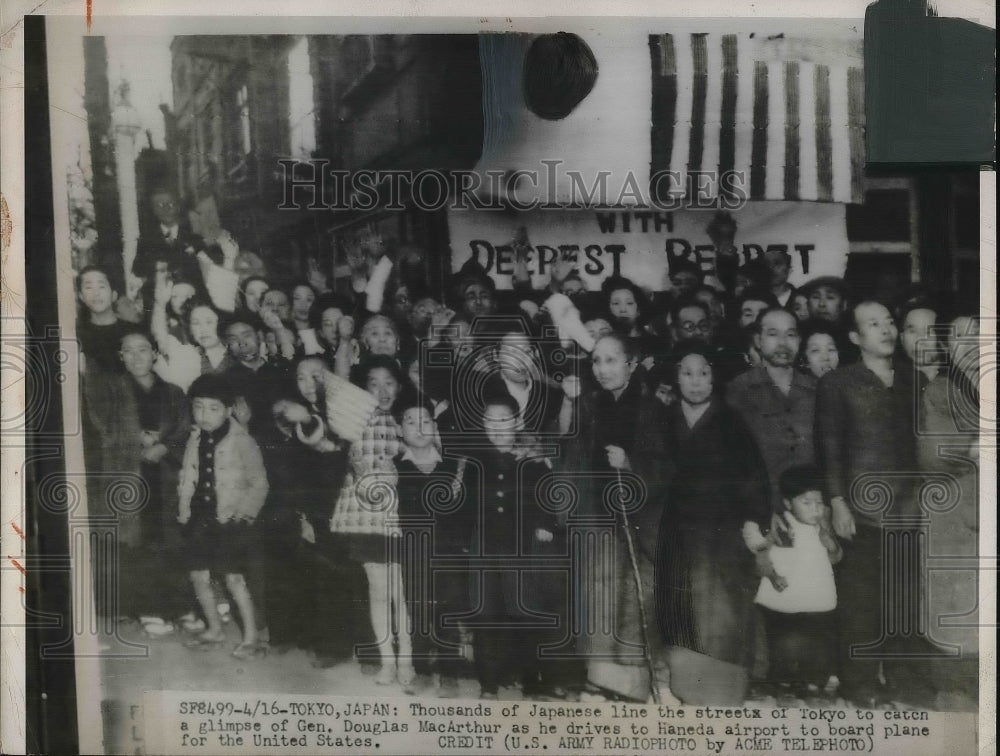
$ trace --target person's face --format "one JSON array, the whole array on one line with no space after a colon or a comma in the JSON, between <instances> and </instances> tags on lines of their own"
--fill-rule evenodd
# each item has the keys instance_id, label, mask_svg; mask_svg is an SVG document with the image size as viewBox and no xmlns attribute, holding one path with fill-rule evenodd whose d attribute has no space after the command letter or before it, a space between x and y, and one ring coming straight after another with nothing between
<instances>
[{"instance_id":1,"label":"person's face","mask_svg":"<svg viewBox=\"0 0 1000 756\"><path fill-rule=\"evenodd\" d=\"M434 315L438 308L438 303L433 298L425 297L416 302L413 306L408 317L409 323L415 334L422 336L426 334L431 324Z\"/></svg>"},{"instance_id":2,"label":"person's face","mask_svg":"<svg viewBox=\"0 0 1000 756\"><path fill-rule=\"evenodd\" d=\"M802 493L786 503L796 520L807 525L818 525L823 518L825 507L821 492L817 490L810 490Z\"/></svg>"},{"instance_id":3,"label":"person's face","mask_svg":"<svg viewBox=\"0 0 1000 756\"><path fill-rule=\"evenodd\" d=\"M194 287L190 283L183 282L179 283L174 283L171 289L170 306L174 313L180 313L183 306L195 293Z\"/></svg>"},{"instance_id":4,"label":"person's face","mask_svg":"<svg viewBox=\"0 0 1000 756\"><path fill-rule=\"evenodd\" d=\"M655 398L660 401L663 405L668 407L674 404L677 398L674 389L674 387L666 383L659 383L654 393Z\"/></svg>"},{"instance_id":5,"label":"person's face","mask_svg":"<svg viewBox=\"0 0 1000 756\"><path fill-rule=\"evenodd\" d=\"M629 361L620 343L615 339L606 338L600 340L595 346L592 356L592 367L595 378L602 389L609 391L617 391L626 387L637 366L637 361Z\"/></svg>"},{"instance_id":6,"label":"person's face","mask_svg":"<svg viewBox=\"0 0 1000 756\"><path fill-rule=\"evenodd\" d=\"M790 262L788 256L784 253L774 250L765 251L765 261L771 273L771 286L782 286L787 283L790 269Z\"/></svg>"},{"instance_id":7,"label":"person's face","mask_svg":"<svg viewBox=\"0 0 1000 756\"><path fill-rule=\"evenodd\" d=\"M904 352L910 360L916 362L918 358L917 353L917 342L923 339L924 363L929 350L933 347L933 328L936 318L936 313L929 309L921 308L912 310L905 317L900 335L900 343Z\"/></svg>"},{"instance_id":8,"label":"person's face","mask_svg":"<svg viewBox=\"0 0 1000 756\"><path fill-rule=\"evenodd\" d=\"M110 310L117 298L117 294L113 290L106 275L99 271L90 271L81 276L79 297L87 309L96 314L101 314Z\"/></svg>"},{"instance_id":9,"label":"person's face","mask_svg":"<svg viewBox=\"0 0 1000 756\"><path fill-rule=\"evenodd\" d=\"M710 400L713 386L712 368L702 355L696 354L689 354L682 359L678 366L678 388L682 398L692 405L700 405Z\"/></svg>"},{"instance_id":10,"label":"person's face","mask_svg":"<svg viewBox=\"0 0 1000 756\"><path fill-rule=\"evenodd\" d=\"M314 405L317 403L324 370L323 364L320 360L311 359L300 362L296 369L296 383L299 393L305 400Z\"/></svg>"},{"instance_id":11,"label":"person's face","mask_svg":"<svg viewBox=\"0 0 1000 756\"><path fill-rule=\"evenodd\" d=\"M625 289L619 289L612 292L609 299L609 310L612 316L619 321L630 325L635 323L638 316L638 304L632 291Z\"/></svg>"},{"instance_id":12,"label":"person's face","mask_svg":"<svg viewBox=\"0 0 1000 756\"><path fill-rule=\"evenodd\" d=\"M850 333L850 340L857 345L863 354L878 357L891 357L895 350L898 330L889 311L882 305L875 303L864 303L854 310L855 330Z\"/></svg>"},{"instance_id":13,"label":"person's face","mask_svg":"<svg viewBox=\"0 0 1000 756\"><path fill-rule=\"evenodd\" d=\"M725 309L722 301L711 291L702 289L695 294L696 299L705 305L709 310L711 319L717 323L722 321L725 316Z\"/></svg>"},{"instance_id":14,"label":"person's face","mask_svg":"<svg viewBox=\"0 0 1000 756\"><path fill-rule=\"evenodd\" d=\"M165 226L171 226L178 222L179 216L179 204L176 197L170 192L158 192L151 197L153 211L159 223Z\"/></svg>"},{"instance_id":15,"label":"person's face","mask_svg":"<svg viewBox=\"0 0 1000 756\"><path fill-rule=\"evenodd\" d=\"M590 337L596 341L602 337L610 334L613 330L611 324L606 320L602 318L596 318L587 321L584 325Z\"/></svg>"},{"instance_id":16,"label":"person's face","mask_svg":"<svg viewBox=\"0 0 1000 756\"><path fill-rule=\"evenodd\" d=\"M742 295L743 291L753 285L753 282L750 277L742 273L737 273L735 277L733 292L734 297L738 297Z\"/></svg>"},{"instance_id":17,"label":"person's face","mask_svg":"<svg viewBox=\"0 0 1000 756\"><path fill-rule=\"evenodd\" d=\"M291 309L288 297L282 290L270 289L263 294L260 310L275 312L283 323L291 320Z\"/></svg>"},{"instance_id":18,"label":"person's face","mask_svg":"<svg viewBox=\"0 0 1000 756\"><path fill-rule=\"evenodd\" d=\"M679 296L687 296L694 292L700 284L697 274L690 271L679 271L670 277L673 285Z\"/></svg>"},{"instance_id":19,"label":"person's face","mask_svg":"<svg viewBox=\"0 0 1000 756\"><path fill-rule=\"evenodd\" d=\"M573 298L581 293L585 290L584 285L582 280L575 278L570 278L563 282L560 288L560 292L568 297Z\"/></svg>"},{"instance_id":20,"label":"person's face","mask_svg":"<svg viewBox=\"0 0 1000 756\"><path fill-rule=\"evenodd\" d=\"M512 333L503 336L498 349L497 358L502 376L508 380L522 383L531 378L534 362L534 352L530 341L524 334Z\"/></svg>"},{"instance_id":21,"label":"person's face","mask_svg":"<svg viewBox=\"0 0 1000 756\"><path fill-rule=\"evenodd\" d=\"M252 362L260 358L260 340L256 330L249 324L237 322L228 327L226 334L226 341L230 355L235 359L242 362Z\"/></svg>"},{"instance_id":22,"label":"person's face","mask_svg":"<svg viewBox=\"0 0 1000 756\"><path fill-rule=\"evenodd\" d=\"M403 442L407 446L414 449L423 449L433 445L436 432L436 427L433 417L426 407L411 407L404 412L401 419L401 434Z\"/></svg>"},{"instance_id":23,"label":"person's face","mask_svg":"<svg viewBox=\"0 0 1000 756\"><path fill-rule=\"evenodd\" d=\"M192 415L194 423L199 429L208 432L215 431L223 425L229 415L229 410L221 400L207 397L194 397L192 404Z\"/></svg>"},{"instance_id":24,"label":"person's face","mask_svg":"<svg viewBox=\"0 0 1000 756\"><path fill-rule=\"evenodd\" d=\"M745 328L755 323L760 313L767 309L768 305L765 301L751 299L743 302L741 306L738 323L741 328Z\"/></svg>"},{"instance_id":25,"label":"person's face","mask_svg":"<svg viewBox=\"0 0 1000 756\"><path fill-rule=\"evenodd\" d=\"M315 294L311 287L305 286L297 286L293 289L292 296L292 311L293 315L296 320L304 320L308 319L310 309L315 299Z\"/></svg>"},{"instance_id":26,"label":"person's face","mask_svg":"<svg viewBox=\"0 0 1000 756\"><path fill-rule=\"evenodd\" d=\"M678 321L674 326L676 340L695 339L706 343L711 340L712 334L711 322L702 307L683 307L678 314Z\"/></svg>"},{"instance_id":27,"label":"person's face","mask_svg":"<svg viewBox=\"0 0 1000 756\"><path fill-rule=\"evenodd\" d=\"M792 314L782 311L773 311L762 318L760 326L760 332L757 338L760 357L766 363L774 367L792 367L799 350L801 341L799 336L797 322Z\"/></svg>"},{"instance_id":28,"label":"person's face","mask_svg":"<svg viewBox=\"0 0 1000 756\"><path fill-rule=\"evenodd\" d=\"M390 410L399 393L400 387L399 383L390 371L384 368L373 368L368 374L366 381L366 390L376 398L379 408L385 411Z\"/></svg>"},{"instance_id":29,"label":"person's face","mask_svg":"<svg viewBox=\"0 0 1000 756\"><path fill-rule=\"evenodd\" d=\"M190 318L190 329L192 338L196 344L206 349L216 346L220 343L218 333L218 315L208 307L198 306L191 311Z\"/></svg>"},{"instance_id":30,"label":"person's face","mask_svg":"<svg viewBox=\"0 0 1000 756\"><path fill-rule=\"evenodd\" d=\"M519 417L508 407L504 405L488 405L484 410L483 422L486 435L493 446L502 452L510 452L515 446L517 433L521 425Z\"/></svg>"},{"instance_id":31,"label":"person's face","mask_svg":"<svg viewBox=\"0 0 1000 756\"><path fill-rule=\"evenodd\" d=\"M808 304L809 316L837 323L843 313L845 304L842 296L835 288L827 286L820 286L810 293Z\"/></svg>"},{"instance_id":32,"label":"person's face","mask_svg":"<svg viewBox=\"0 0 1000 756\"><path fill-rule=\"evenodd\" d=\"M468 315L473 317L478 316L483 316L492 314L495 308L495 300L492 291L485 285L478 283L474 283L467 286L464 293L464 300L465 310Z\"/></svg>"},{"instance_id":33,"label":"person's face","mask_svg":"<svg viewBox=\"0 0 1000 756\"><path fill-rule=\"evenodd\" d=\"M327 344L336 344L338 341L338 324L344 313L338 308L332 307L323 311L321 315L320 326L320 334Z\"/></svg>"},{"instance_id":34,"label":"person's face","mask_svg":"<svg viewBox=\"0 0 1000 756\"><path fill-rule=\"evenodd\" d=\"M805 357L807 365L812 374L818 378L837 368L839 364L839 352L835 341L831 335L823 333L817 333L810 336L805 346Z\"/></svg>"},{"instance_id":35,"label":"person's face","mask_svg":"<svg viewBox=\"0 0 1000 756\"><path fill-rule=\"evenodd\" d=\"M801 294L794 294L792 305L794 315L800 323L805 321L810 317L809 298Z\"/></svg>"},{"instance_id":36,"label":"person's face","mask_svg":"<svg viewBox=\"0 0 1000 756\"><path fill-rule=\"evenodd\" d=\"M386 318L376 318L365 324L362 335L362 341L371 354L395 356L398 348L398 340L395 330Z\"/></svg>"},{"instance_id":37,"label":"person's face","mask_svg":"<svg viewBox=\"0 0 1000 756\"><path fill-rule=\"evenodd\" d=\"M394 317L403 320L407 320L413 306L409 291L404 285L397 289L392 299L392 308Z\"/></svg>"},{"instance_id":38,"label":"person's face","mask_svg":"<svg viewBox=\"0 0 1000 756\"><path fill-rule=\"evenodd\" d=\"M268 290L268 285L265 281L255 280L247 284L245 290L245 296L246 306L249 311L255 313L259 311L262 297Z\"/></svg>"},{"instance_id":39,"label":"person's face","mask_svg":"<svg viewBox=\"0 0 1000 756\"><path fill-rule=\"evenodd\" d=\"M421 390L421 375L422 371L419 359L413 359L410 363L407 369L407 375L414 387L416 387L418 391Z\"/></svg>"},{"instance_id":40,"label":"person's face","mask_svg":"<svg viewBox=\"0 0 1000 756\"><path fill-rule=\"evenodd\" d=\"M125 337L122 341L120 354L127 372L137 379L146 377L151 373L155 357L155 349L147 338L139 334L133 334Z\"/></svg>"}]
</instances>

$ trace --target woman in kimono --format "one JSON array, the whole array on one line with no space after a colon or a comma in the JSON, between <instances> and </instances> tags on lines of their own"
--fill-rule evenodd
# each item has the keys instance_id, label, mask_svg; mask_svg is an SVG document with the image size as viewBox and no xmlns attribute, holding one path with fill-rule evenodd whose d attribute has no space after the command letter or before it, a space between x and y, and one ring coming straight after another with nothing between
<instances>
[{"instance_id":1,"label":"woman in kimono","mask_svg":"<svg viewBox=\"0 0 1000 756\"><path fill-rule=\"evenodd\" d=\"M741 704L745 699L753 640L754 559L744 542L743 532L755 523L764 532L771 520L765 467L750 433L738 415L714 394L712 356L702 344L681 344L676 351L676 380L680 401L669 407L666 434L667 455L673 465L660 527L656 567L656 617L662 640L668 647L671 692L685 704Z\"/></svg>"}]
</instances>

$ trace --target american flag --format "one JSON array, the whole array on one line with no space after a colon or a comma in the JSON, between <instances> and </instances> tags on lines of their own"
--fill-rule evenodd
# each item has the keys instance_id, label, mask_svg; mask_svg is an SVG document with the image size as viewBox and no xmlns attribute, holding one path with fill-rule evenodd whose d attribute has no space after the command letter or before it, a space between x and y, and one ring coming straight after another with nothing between
<instances>
[{"instance_id":1,"label":"american flag","mask_svg":"<svg viewBox=\"0 0 1000 756\"><path fill-rule=\"evenodd\" d=\"M778 35L695 33L650 35L652 69L651 187L660 198L689 194L690 172L737 172L745 176L744 190L752 200L805 200L848 203L862 201L864 168L864 77L860 42L796 39ZM658 183L657 174L664 171L677 172L679 179L665 176ZM720 189L716 181L709 181L708 190L714 196Z\"/></svg>"}]
</instances>

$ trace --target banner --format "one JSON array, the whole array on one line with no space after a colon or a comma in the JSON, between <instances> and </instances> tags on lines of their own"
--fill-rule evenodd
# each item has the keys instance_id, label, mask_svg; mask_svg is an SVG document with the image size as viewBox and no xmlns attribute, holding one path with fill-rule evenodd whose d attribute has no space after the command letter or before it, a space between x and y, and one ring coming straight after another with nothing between
<instances>
[{"instance_id":1,"label":"banner","mask_svg":"<svg viewBox=\"0 0 1000 756\"><path fill-rule=\"evenodd\" d=\"M452 254L452 271L457 271L471 257L475 257L501 289L510 289L514 263L513 237L519 226L525 226L531 249L527 260L533 286L540 289L549 283L552 263L560 259L575 261L575 267L590 290L598 290L603 280L616 273L627 277L649 291L668 290L670 267L679 260L694 261L708 271L713 267L715 250L705 231L714 213L694 211L664 212L647 209L532 210L513 217L508 214L454 210L448 211ZM760 257L769 249L782 249L791 256L790 281L794 286L821 275L843 276L849 250L844 205L801 202L763 201L749 204L732 215L738 226L735 241L742 262Z\"/></svg>"}]
</instances>

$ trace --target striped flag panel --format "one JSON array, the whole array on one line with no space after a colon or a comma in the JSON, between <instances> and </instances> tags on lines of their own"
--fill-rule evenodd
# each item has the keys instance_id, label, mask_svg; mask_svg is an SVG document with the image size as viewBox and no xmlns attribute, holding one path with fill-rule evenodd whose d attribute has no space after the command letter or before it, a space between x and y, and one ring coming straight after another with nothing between
<instances>
[{"instance_id":1,"label":"striped flag panel","mask_svg":"<svg viewBox=\"0 0 1000 756\"><path fill-rule=\"evenodd\" d=\"M742 172L749 197L755 200L803 200L847 203L862 201L864 168L864 75L858 59L807 60L787 52L797 46L779 47L782 37L769 37L767 48L750 34L658 34L650 37L652 84L651 175L669 171L681 176L680 181L653 181L652 190L663 200L668 187L672 196L688 195L692 189L686 176L695 171ZM712 197L719 190L714 181L708 188Z\"/></svg>"}]
</instances>

